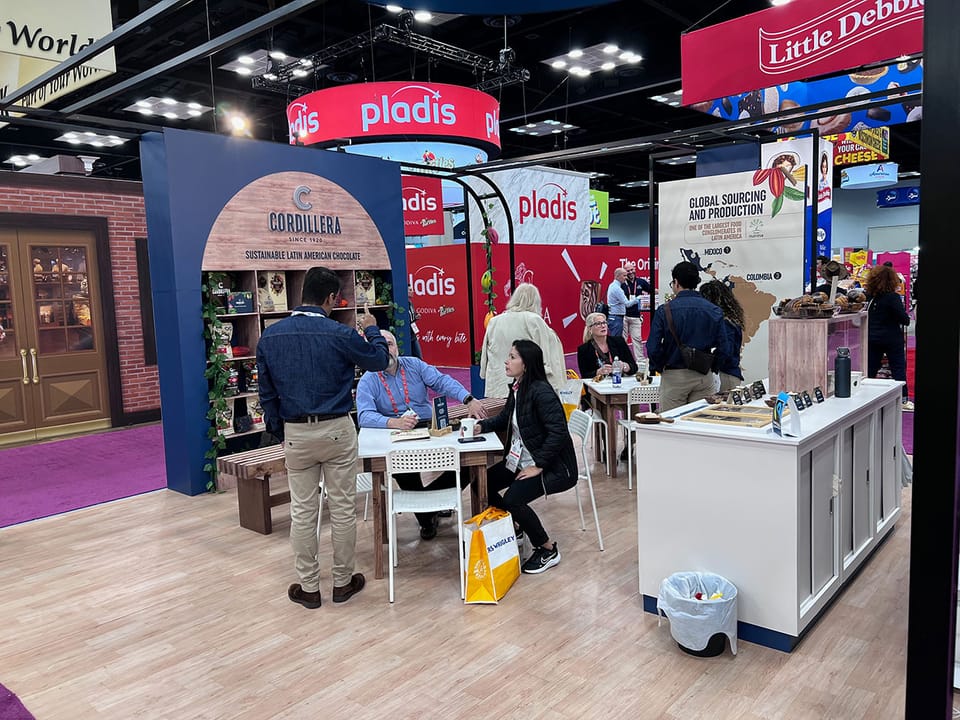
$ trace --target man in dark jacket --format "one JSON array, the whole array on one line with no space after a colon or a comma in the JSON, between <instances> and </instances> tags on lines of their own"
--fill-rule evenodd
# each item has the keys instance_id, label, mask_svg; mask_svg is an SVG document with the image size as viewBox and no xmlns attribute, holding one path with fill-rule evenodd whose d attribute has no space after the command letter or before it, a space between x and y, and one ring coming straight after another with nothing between
<instances>
[{"instance_id":1,"label":"man in dark jacket","mask_svg":"<svg viewBox=\"0 0 960 720\"><path fill-rule=\"evenodd\" d=\"M387 345L369 311L358 316L363 335L329 317L341 290L339 275L324 267L313 267L306 273L302 293L303 304L292 311L290 316L265 329L256 347L260 402L268 431L285 442L285 460L291 500L291 540L299 582L288 588L288 599L312 610L321 607L317 530L321 473L329 501L333 555L333 602L344 602L365 587L362 573L355 573L356 513L355 499L358 441L355 425L349 414L353 404L351 396L355 365L372 372L386 369L390 356Z\"/></svg>"},{"instance_id":2,"label":"man in dark jacket","mask_svg":"<svg viewBox=\"0 0 960 720\"><path fill-rule=\"evenodd\" d=\"M669 303L673 328L672 332L667 320L666 305L661 305L655 312L647 345L651 370L662 372L661 387L661 411L666 411L703 398L715 392L718 379L714 372L703 374L686 367L676 339L682 344L703 351L714 351L718 360L730 360L732 355L721 309L701 296L696 289L700 282L700 276L695 264L685 261L674 266L669 289L677 295Z\"/></svg>"}]
</instances>

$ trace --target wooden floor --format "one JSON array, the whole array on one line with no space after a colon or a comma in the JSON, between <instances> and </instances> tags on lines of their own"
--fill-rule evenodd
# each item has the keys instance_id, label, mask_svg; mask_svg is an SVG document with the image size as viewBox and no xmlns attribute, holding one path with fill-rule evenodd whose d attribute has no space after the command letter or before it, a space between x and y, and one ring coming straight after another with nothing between
<instances>
[{"instance_id":1,"label":"wooden floor","mask_svg":"<svg viewBox=\"0 0 960 720\"><path fill-rule=\"evenodd\" d=\"M738 654L700 660L683 654L671 639L668 625L641 611L637 589L635 500L624 479L596 482L607 551L599 553L594 531L580 532L573 493L538 501L536 507L563 554L561 565L539 576L522 576L500 606L465 606L459 601L454 526L446 519L436 541L420 542L414 518L400 518L402 546L395 605L387 604L387 581L372 581L372 522L359 522L357 569L367 574L367 588L345 604L332 604L328 522L321 546L323 608L310 611L288 601L285 588L294 580L285 507L274 509L276 533L264 537L238 527L235 491L191 498L165 490L0 530L0 682L17 694L38 720L118 718L220 718L262 720L286 718L557 718L667 718L673 720L786 718L883 719L903 717L911 493L904 491L904 513L897 529L796 651L786 654L741 641Z\"/></svg>"}]
</instances>

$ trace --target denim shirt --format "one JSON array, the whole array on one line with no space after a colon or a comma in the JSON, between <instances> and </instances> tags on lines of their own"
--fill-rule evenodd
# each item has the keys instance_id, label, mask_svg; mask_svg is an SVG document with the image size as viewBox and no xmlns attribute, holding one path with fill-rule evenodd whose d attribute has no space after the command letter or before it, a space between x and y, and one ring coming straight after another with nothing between
<instances>
[{"instance_id":1,"label":"denim shirt","mask_svg":"<svg viewBox=\"0 0 960 720\"><path fill-rule=\"evenodd\" d=\"M363 338L352 328L327 317L321 307L303 306L295 309L312 315L293 315L265 329L256 347L260 399L267 431L283 439L283 419L306 415L347 414L353 409L352 393L355 365L365 370L377 371L385 369L390 359L386 341L376 326L365 328Z\"/></svg>"},{"instance_id":2,"label":"denim shirt","mask_svg":"<svg viewBox=\"0 0 960 720\"><path fill-rule=\"evenodd\" d=\"M733 356L731 343L721 309L701 296L696 290L681 290L670 303L671 312L674 328L680 341L689 346L708 351L715 348L716 360L715 366L723 367L728 365ZM679 350L667 323L664 306L662 305L655 311L647 343L647 349L651 370L661 372L666 369L685 368Z\"/></svg>"},{"instance_id":3,"label":"denim shirt","mask_svg":"<svg viewBox=\"0 0 960 720\"><path fill-rule=\"evenodd\" d=\"M613 280L608 287L607 292L607 303L609 306L611 316L624 316L627 308L627 307L638 305L639 297L629 301L624 293L623 286L620 282Z\"/></svg>"}]
</instances>

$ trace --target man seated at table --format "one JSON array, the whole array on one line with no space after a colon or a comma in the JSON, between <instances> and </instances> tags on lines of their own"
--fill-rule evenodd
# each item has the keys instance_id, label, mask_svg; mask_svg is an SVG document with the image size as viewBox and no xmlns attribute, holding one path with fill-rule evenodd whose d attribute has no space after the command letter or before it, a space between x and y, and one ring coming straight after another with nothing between
<instances>
[{"instance_id":1,"label":"man seated at table","mask_svg":"<svg viewBox=\"0 0 960 720\"><path fill-rule=\"evenodd\" d=\"M420 422L428 422L432 416L432 402L428 397L428 389L466 404L470 416L481 419L486 416L483 406L457 381L416 357L400 356L395 336L387 330L381 330L391 356L387 370L380 372L368 372L360 380L357 387L356 405L360 427L406 430L414 428ZM394 476L400 489L413 491L446 489L455 486L455 473L447 471L425 486L420 473L402 473ZM436 536L439 519L437 513L417 513L421 539L430 540Z\"/></svg>"}]
</instances>

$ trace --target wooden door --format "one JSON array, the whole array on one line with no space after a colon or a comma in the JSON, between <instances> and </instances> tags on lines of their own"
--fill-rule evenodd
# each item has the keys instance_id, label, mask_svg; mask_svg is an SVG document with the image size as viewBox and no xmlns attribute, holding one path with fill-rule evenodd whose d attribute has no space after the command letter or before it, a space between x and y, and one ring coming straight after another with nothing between
<instances>
[{"instance_id":1,"label":"wooden door","mask_svg":"<svg viewBox=\"0 0 960 720\"><path fill-rule=\"evenodd\" d=\"M7 308L7 318L14 328L13 359L10 350L0 346L0 385L7 391L18 382L23 396L21 413L11 397L4 408L0 397L0 432L33 431L37 438L58 434L58 428L109 419L109 400L106 376L106 358L94 235L84 231L49 231L20 229L0 234L0 246L9 248L8 274L11 300L0 306L0 317Z\"/></svg>"},{"instance_id":2,"label":"wooden door","mask_svg":"<svg viewBox=\"0 0 960 720\"><path fill-rule=\"evenodd\" d=\"M29 358L30 338L24 327L26 314L17 231L0 228L0 433L32 433L36 425L33 403L34 394L30 377Z\"/></svg>"}]
</instances>

